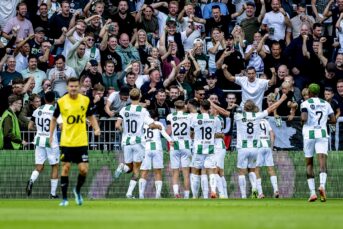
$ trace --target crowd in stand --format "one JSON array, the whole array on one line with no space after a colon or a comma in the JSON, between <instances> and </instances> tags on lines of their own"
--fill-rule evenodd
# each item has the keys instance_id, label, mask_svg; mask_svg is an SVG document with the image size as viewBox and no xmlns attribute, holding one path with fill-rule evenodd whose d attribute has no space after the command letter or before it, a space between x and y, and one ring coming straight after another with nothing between
<instances>
[{"instance_id":1,"label":"crowd in stand","mask_svg":"<svg viewBox=\"0 0 343 229\"><path fill-rule=\"evenodd\" d=\"M33 111L44 103L44 96L49 91L54 91L56 99L66 94L66 83L68 78L77 76L80 80L82 94L89 96L94 112L101 117L116 117L121 108L130 103L129 92L131 88L140 88L142 95L141 104L149 110L155 110L163 123L167 115L175 110L174 102L181 99L196 105L201 101L208 98L230 112L248 99L253 99L261 110L279 99L282 92L289 91L287 100L279 107L273 115L278 116L288 116L289 121L299 113L299 106L308 94L307 86L311 83L318 83L322 88L321 97L331 103L337 117L343 115L343 28L343 0L314 0L310 2L291 0L198 0L176 1L140 0L125 1L101 0L22 0L16 6L16 15L8 20L0 13L0 74L1 78L0 101L0 115L16 114L20 130L26 130ZM2 120L1 125L2 134L9 139L17 138L11 121ZM27 144L19 138L18 143Z\"/></svg>"}]
</instances>

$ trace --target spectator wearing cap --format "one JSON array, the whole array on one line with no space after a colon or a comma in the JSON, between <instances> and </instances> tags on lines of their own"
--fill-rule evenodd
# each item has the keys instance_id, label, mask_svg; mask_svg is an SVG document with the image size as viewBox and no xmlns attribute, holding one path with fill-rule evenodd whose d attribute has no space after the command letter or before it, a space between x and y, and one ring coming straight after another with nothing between
<instances>
[{"instance_id":1,"label":"spectator wearing cap","mask_svg":"<svg viewBox=\"0 0 343 229\"><path fill-rule=\"evenodd\" d=\"M252 44L254 39L254 34L259 31L261 22L264 16L266 11L265 6L265 2L261 0L261 5L262 5L259 16L255 18L256 7L255 3L252 1L248 1L246 4L246 11L245 9L246 16L240 23L240 25L245 35L245 38L249 44Z\"/></svg>"},{"instance_id":2,"label":"spectator wearing cap","mask_svg":"<svg viewBox=\"0 0 343 229\"><path fill-rule=\"evenodd\" d=\"M167 115L171 113L170 109L166 101L167 98L166 91L162 88L158 90L155 96L155 98L150 104L147 108L148 110L152 110L158 114L158 121L162 122L162 123L166 124L166 119Z\"/></svg>"},{"instance_id":3,"label":"spectator wearing cap","mask_svg":"<svg viewBox=\"0 0 343 229\"><path fill-rule=\"evenodd\" d=\"M21 2L17 4L16 9L16 16L12 18L7 21L5 27L4 27L2 32L2 36L9 40L11 39L11 38L10 34L13 28L16 27L17 33L17 34L16 38L18 42L33 34L34 34L32 23L27 18L26 20L27 12L27 7L26 3L22 2Z\"/></svg>"},{"instance_id":4,"label":"spectator wearing cap","mask_svg":"<svg viewBox=\"0 0 343 229\"><path fill-rule=\"evenodd\" d=\"M44 28L39 26L35 28L34 33L33 39L28 40L31 50L31 54L36 56L39 57L40 55L44 55L44 53L42 53L41 47L43 42L47 40L48 41L53 45L60 45L64 43L65 39L65 35L67 30L64 26L64 28L62 28L62 32L61 36L57 39L50 39L46 37L46 31Z\"/></svg>"},{"instance_id":5,"label":"spectator wearing cap","mask_svg":"<svg viewBox=\"0 0 343 229\"><path fill-rule=\"evenodd\" d=\"M28 58L28 68L22 71L21 73L24 79L28 78L29 77L33 77L35 81L35 86L32 92L36 94L40 92L42 89L42 84L43 80L47 78L46 73L38 69L37 64L38 64L38 60L36 56L32 55L31 54Z\"/></svg>"},{"instance_id":6,"label":"spectator wearing cap","mask_svg":"<svg viewBox=\"0 0 343 229\"><path fill-rule=\"evenodd\" d=\"M100 84L104 85L102 78L102 75L99 71L99 64L96 59L91 59L87 64L85 68L81 74L80 73L80 77L84 76L85 75L89 76L91 79L92 87L97 84Z\"/></svg>"},{"instance_id":7,"label":"spectator wearing cap","mask_svg":"<svg viewBox=\"0 0 343 229\"><path fill-rule=\"evenodd\" d=\"M269 35L269 39L282 42L284 44L286 37L285 30L286 32L286 27L290 27L292 26L288 15L285 11L281 6L280 0L272 0L271 5L272 11L266 13L262 21L262 28L266 31L267 31Z\"/></svg>"},{"instance_id":8,"label":"spectator wearing cap","mask_svg":"<svg viewBox=\"0 0 343 229\"><path fill-rule=\"evenodd\" d=\"M194 43L195 39L198 39L205 35L205 27L204 25L200 23L194 22L194 30L186 39L183 43L184 44L184 48L186 52L192 50L193 48ZM184 8L180 13L178 17L178 19L181 24L181 31L186 31L189 27L189 23L190 15L194 15L195 13L195 9L194 4L190 3L187 3ZM183 17L185 13L186 13L186 17Z\"/></svg>"},{"instance_id":9,"label":"spectator wearing cap","mask_svg":"<svg viewBox=\"0 0 343 229\"><path fill-rule=\"evenodd\" d=\"M111 93L107 99L105 107L105 111L109 117L113 117L118 115L120 110L124 107L130 104L131 102L129 98L130 87L124 86L120 88L120 91L116 91Z\"/></svg>"},{"instance_id":10,"label":"spectator wearing cap","mask_svg":"<svg viewBox=\"0 0 343 229\"><path fill-rule=\"evenodd\" d=\"M226 47L225 49L221 50L217 53L215 58L217 70L216 72L218 79L218 86L219 84L222 89L240 89L234 84L233 84L226 80L224 74L223 76L222 65L224 64L226 65L229 72L233 75L239 74L243 73L244 69L244 59L239 51L235 50L233 46L234 42L234 38L230 33L226 38L226 39L225 43Z\"/></svg>"},{"instance_id":11,"label":"spectator wearing cap","mask_svg":"<svg viewBox=\"0 0 343 229\"><path fill-rule=\"evenodd\" d=\"M66 65L66 60L64 56L63 55L59 55L55 57L55 67L49 71L48 79L51 81L52 86L51 87L52 90L57 92L60 98L61 97L67 92L67 79L73 77L77 77L76 73L73 68L69 67L71 66Z\"/></svg>"},{"instance_id":12,"label":"spectator wearing cap","mask_svg":"<svg viewBox=\"0 0 343 229\"><path fill-rule=\"evenodd\" d=\"M115 64L110 60L108 60L105 62L104 71L102 75L102 80L104 87L105 85L106 92L110 87L114 88L115 91L119 91L119 74L122 74L115 71Z\"/></svg>"},{"instance_id":13,"label":"spectator wearing cap","mask_svg":"<svg viewBox=\"0 0 343 229\"><path fill-rule=\"evenodd\" d=\"M210 95L215 94L218 96L220 104L223 106L225 103L225 98L224 93L217 85L217 78L216 74L211 74L213 75L208 75L206 79L206 83L208 83L204 86L205 92L205 96L208 98Z\"/></svg>"},{"instance_id":14,"label":"spectator wearing cap","mask_svg":"<svg viewBox=\"0 0 343 229\"><path fill-rule=\"evenodd\" d=\"M189 35L193 32L194 28L194 25L192 20L191 19L187 22L189 22L189 26L185 31L179 32L176 31L176 22L172 20L168 20L166 23L166 29L164 30L158 43L159 50L161 55L165 55L169 51L169 47L177 46L177 50L176 55L179 59L183 59L185 55L184 43Z\"/></svg>"},{"instance_id":15,"label":"spectator wearing cap","mask_svg":"<svg viewBox=\"0 0 343 229\"><path fill-rule=\"evenodd\" d=\"M267 91L269 87L275 84L275 79L276 77L274 73L272 77L270 80L256 78L256 70L252 67L248 67L246 71L247 76L240 77L231 75L229 71L227 69L227 65L225 64L222 66L224 75L226 79L239 85L242 89L242 98L241 107L243 107L246 101L250 99L254 101L254 103L258 106L261 111L262 109L262 103L265 91Z\"/></svg>"},{"instance_id":16,"label":"spectator wearing cap","mask_svg":"<svg viewBox=\"0 0 343 229\"><path fill-rule=\"evenodd\" d=\"M122 33L120 36L119 41L119 45L116 46L116 50L115 50L119 56L120 56L122 65L122 69L125 69L127 65L129 65L131 61L138 60L140 60L139 52L138 51L130 42L129 37L126 33Z\"/></svg>"},{"instance_id":17,"label":"spectator wearing cap","mask_svg":"<svg viewBox=\"0 0 343 229\"><path fill-rule=\"evenodd\" d=\"M207 19L203 19L196 17L193 15L190 16L190 19L196 22L200 23L205 24L206 32L207 35L211 35L210 34L213 28L219 28L224 32L225 36L229 35L229 26L232 20L233 19L241 15L245 10L245 6L239 11L233 14L229 15L222 15L220 9L221 8L217 5L213 6L212 7L212 17Z\"/></svg>"},{"instance_id":18,"label":"spectator wearing cap","mask_svg":"<svg viewBox=\"0 0 343 229\"><path fill-rule=\"evenodd\" d=\"M292 29L292 33L293 39L297 38L300 34L300 29L302 25L303 24L307 24L309 28L313 28L312 27L315 22L315 19L311 16L310 15L306 15L306 5L301 3L297 5L297 9L296 11L297 15L292 18L291 19Z\"/></svg>"}]
</instances>

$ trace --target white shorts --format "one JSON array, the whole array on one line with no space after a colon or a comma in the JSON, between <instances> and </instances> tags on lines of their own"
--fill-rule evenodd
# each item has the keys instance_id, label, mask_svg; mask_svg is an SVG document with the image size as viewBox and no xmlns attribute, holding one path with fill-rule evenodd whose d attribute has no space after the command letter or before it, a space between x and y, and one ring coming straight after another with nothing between
<instances>
[{"instance_id":1,"label":"white shorts","mask_svg":"<svg viewBox=\"0 0 343 229\"><path fill-rule=\"evenodd\" d=\"M197 169L212 169L216 168L216 158L215 154L194 154L192 160L192 167L196 168Z\"/></svg>"},{"instance_id":2,"label":"white shorts","mask_svg":"<svg viewBox=\"0 0 343 229\"><path fill-rule=\"evenodd\" d=\"M221 169L224 169L224 162L226 153L226 149L215 149L216 162L216 166Z\"/></svg>"},{"instance_id":3,"label":"white shorts","mask_svg":"<svg viewBox=\"0 0 343 229\"><path fill-rule=\"evenodd\" d=\"M241 148L243 149L238 149L237 164L237 168L244 169L251 168L255 168L256 166L256 162L257 158L258 150L257 148Z\"/></svg>"},{"instance_id":4,"label":"white shorts","mask_svg":"<svg viewBox=\"0 0 343 229\"><path fill-rule=\"evenodd\" d=\"M135 144L133 145L126 145L123 147L124 157L124 162L127 164L134 162L142 162L144 157L144 146L141 144Z\"/></svg>"},{"instance_id":5,"label":"white shorts","mask_svg":"<svg viewBox=\"0 0 343 229\"><path fill-rule=\"evenodd\" d=\"M190 167L190 163L191 159L190 160L191 155L191 151L188 149L182 149L180 150L171 150L170 153L170 161L171 169L176 169Z\"/></svg>"},{"instance_id":6,"label":"white shorts","mask_svg":"<svg viewBox=\"0 0 343 229\"><path fill-rule=\"evenodd\" d=\"M153 151L147 151L146 150L144 159L140 168L140 170L147 170L156 169L160 169L164 168L163 163L163 152L161 151L155 150Z\"/></svg>"},{"instance_id":7,"label":"white shorts","mask_svg":"<svg viewBox=\"0 0 343 229\"><path fill-rule=\"evenodd\" d=\"M310 158L314 156L315 152L316 153L328 154L328 138L319 138L317 139L304 139L304 150L305 156L306 158Z\"/></svg>"},{"instance_id":8,"label":"white shorts","mask_svg":"<svg viewBox=\"0 0 343 229\"><path fill-rule=\"evenodd\" d=\"M271 148L259 148L258 151L257 159L256 164L257 167L268 166L274 166L273 158L273 154Z\"/></svg>"},{"instance_id":9,"label":"white shorts","mask_svg":"<svg viewBox=\"0 0 343 229\"><path fill-rule=\"evenodd\" d=\"M47 158L48 160L50 165L54 165L59 163L60 156L60 152L59 147L52 148L44 147L37 146L35 150L35 164L42 165L43 165Z\"/></svg>"}]
</instances>

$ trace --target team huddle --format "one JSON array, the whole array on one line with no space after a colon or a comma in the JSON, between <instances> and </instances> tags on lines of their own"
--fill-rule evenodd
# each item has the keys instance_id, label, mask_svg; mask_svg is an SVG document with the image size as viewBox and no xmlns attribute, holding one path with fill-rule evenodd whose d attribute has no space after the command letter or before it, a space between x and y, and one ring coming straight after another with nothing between
<instances>
[{"instance_id":1,"label":"team huddle","mask_svg":"<svg viewBox=\"0 0 343 229\"><path fill-rule=\"evenodd\" d=\"M180 100L175 102L176 111L168 115L166 128L162 123L157 121L158 115L154 112L149 112L139 104L141 94L139 89L132 89L129 94L132 103L122 109L115 124L116 129L122 131L122 148L124 156L124 162L120 163L114 174L115 180L123 173L133 173L126 194L126 198L134 198L133 192L138 182L140 199L144 199L149 171L153 170L156 190L155 197L161 199L162 181L163 157L162 136L167 140L169 149L170 167L172 171L172 186L175 198L199 198L200 188L203 198L228 198L227 182L224 175L224 162L226 154L226 147L224 141L224 132L225 126L223 117L228 116L228 112L222 109L214 103L206 100L200 102L200 108ZM260 173L261 167L267 167L275 198L280 196L274 165L272 151L274 139L274 134L266 117L288 98L284 93L281 98L262 112L252 100L247 100L241 110L234 113L234 118L237 128L237 161L239 189L242 198L247 198L247 190L246 176L247 172L251 185L251 197L256 198L264 198ZM319 192L321 201L326 201L325 185L326 181L326 162L328 150L328 136L326 126L328 119L331 124L336 121L330 104L317 97L320 91L319 85L311 84L309 88L310 98L301 104L301 118L303 123L304 149L306 161L307 180L310 191L310 202L317 200L315 188L313 168L313 158L316 153L319 159L320 171L320 181ZM27 186L28 195L31 194L33 184L42 170L45 159L49 159L49 163L55 168L52 173L51 182L51 197L56 199L57 174L59 159L58 145L54 132L58 115L62 115L62 140L67 131L71 132L74 122L63 117L66 110L72 107L63 101L64 97L58 101L57 112L47 96L47 104L36 110L33 116L31 125L37 125L36 146L36 168L33 172ZM88 153L83 144L77 144L78 150L71 152L70 147L75 145L67 144L61 144L63 159L61 181L63 200L61 206L68 206L66 190L68 186L68 173L71 162L77 163L80 171L77 185L74 191L76 203L81 205L83 201L80 190L88 170ZM92 120L91 124L97 135L100 134L96 121ZM86 107L81 111L89 117L93 117ZM180 171L183 176L183 188L179 187ZM72 155L78 152L79 156Z\"/></svg>"}]
</instances>

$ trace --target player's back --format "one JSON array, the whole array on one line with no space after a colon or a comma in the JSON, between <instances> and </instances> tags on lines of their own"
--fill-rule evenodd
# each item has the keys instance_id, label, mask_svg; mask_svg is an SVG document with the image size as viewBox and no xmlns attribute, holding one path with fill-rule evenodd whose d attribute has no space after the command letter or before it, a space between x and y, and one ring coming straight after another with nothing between
<instances>
[{"instance_id":1,"label":"player's back","mask_svg":"<svg viewBox=\"0 0 343 229\"><path fill-rule=\"evenodd\" d=\"M259 137L259 147L262 148L270 148L271 146L271 141L270 134L271 130L272 130L270 125L267 119L261 119L259 125L260 130Z\"/></svg>"},{"instance_id":2,"label":"player's back","mask_svg":"<svg viewBox=\"0 0 343 229\"><path fill-rule=\"evenodd\" d=\"M235 116L234 115L237 127L237 148L257 148L258 146L260 130L259 123L260 125L260 120L264 117L268 115L268 113L266 112L256 112L258 113L250 112L244 112L240 113L236 113Z\"/></svg>"},{"instance_id":3,"label":"player's back","mask_svg":"<svg viewBox=\"0 0 343 229\"><path fill-rule=\"evenodd\" d=\"M162 146L161 137L161 131L158 129L150 129L148 125L144 125L144 130L143 128L145 140L145 149L148 151L158 150L161 151L163 150ZM159 122L155 121L154 123L163 127L163 124Z\"/></svg>"},{"instance_id":4,"label":"player's back","mask_svg":"<svg viewBox=\"0 0 343 229\"><path fill-rule=\"evenodd\" d=\"M36 130L37 130L34 142L36 146L45 147L50 147L49 140L50 136L50 123L55 109L54 105L46 104L41 106L34 111L32 117L35 119L33 120L36 125ZM54 147L58 146L57 136L56 132L56 128L55 130L53 140L53 144L51 147Z\"/></svg>"},{"instance_id":5,"label":"player's back","mask_svg":"<svg viewBox=\"0 0 343 229\"><path fill-rule=\"evenodd\" d=\"M196 153L199 154L213 154L214 152L214 142L215 134L219 132L221 128L221 125L219 119L216 119L214 116L204 113L200 114L197 114L192 117L191 126L194 130L194 148Z\"/></svg>"},{"instance_id":6,"label":"player's back","mask_svg":"<svg viewBox=\"0 0 343 229\"><path fill-rule=\"evenodd\" d=\"M169 114L167 117L167 124L170 124L172 132L171 136L174 142L174 148L175 150L184 149L190 149L190 145L191 137L190 132L191 134L191 125L190 127L191 121L191 116L189 113L181 112L183 111L180 111Z\"/></svg>"},{"instance_id":7,"label":"player's back","mask_svg":"<svg viewBox=\"0 0 343 229\"><path fill-rule=\"evenodd\" d=\"M332 108L330 104L324 100L316 97L308 99L301 104L301 112L306 112L308 115L307 120L304 124L303 129L303 135L305 139L326 138L327 136L327 127L326 129L327 122L329 115L333 113L333 112Z\"/></svg>"},{"instance_id":8,"label":"player's back","mask_svg":"<svg viewBox=\"0 0 343 229\"><path fill-rule=\"evenodd\" d=\"M151 119L149 114L147 110L141 106L139 105L130 105L121 109L120 114L119 112L120 117L123 121L123 125L122 123L123 128L122 143L124 145L130 145L142 143L144 141L144 137L143 126L146 121L146 119Z\"/></svg>"}]
</instances>

